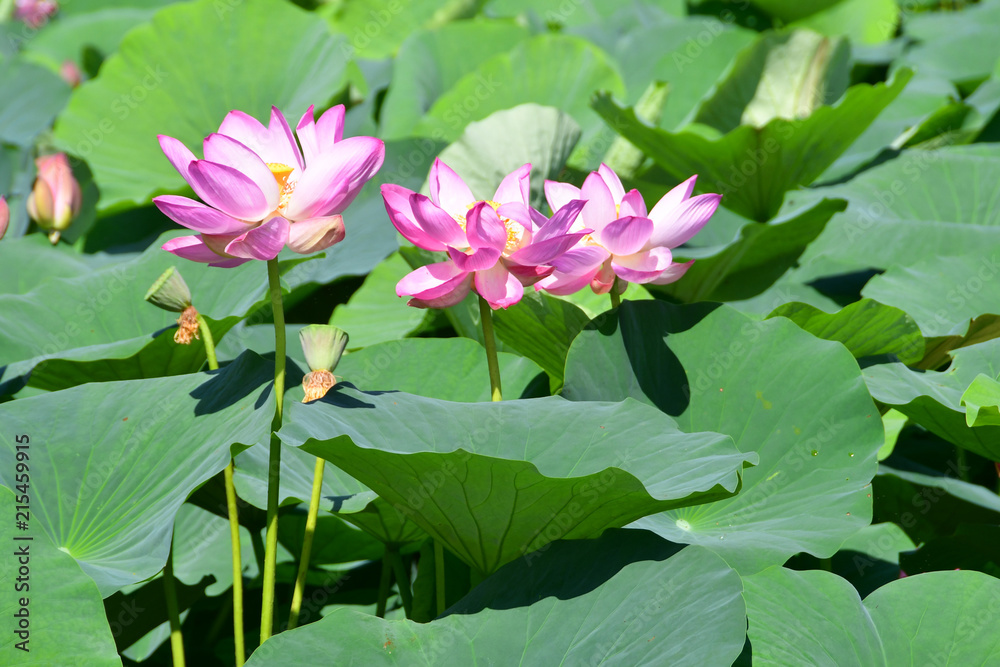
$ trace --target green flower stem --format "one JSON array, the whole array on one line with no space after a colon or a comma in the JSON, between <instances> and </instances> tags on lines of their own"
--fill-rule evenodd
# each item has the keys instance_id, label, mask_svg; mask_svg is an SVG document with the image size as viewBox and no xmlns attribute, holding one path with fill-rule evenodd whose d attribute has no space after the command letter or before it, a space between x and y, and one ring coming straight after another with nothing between
<instances>
[{"instance_id":1,"label":"green flower stem","mask_svg":"<svg viewBox=\"0 0 1000 667\"><path fill-rule=\"evenodd\" d=\"M233 480L234 472L234 466L232 458L224 471L224 477L230 527L233 579L233 617L236 667L242 667L245 660L245 646L243 624L243 596L242 561L237 503Z\"/></svg>"},{"instance_id":2,"label":"green flower stem","mask_svg":"<svg viewBox=\"0 0 1000 667\"><path fill-rule=\"evenodd\" d=\"M286 352L285 327L281 289L278 268L278 261L274 259L267 262L269 290L272 307L275 332L275 375L274 386L276 406L274 418L272 422L268 471L267 508L267 523L262 598L262 609L260 639L262 645L271 635L273 626L275 581L278 529L278 507L280 476L280 451L281 442L276 433L282 426Z\"/></svg>"},{"instance_id":3,"label":"green flower stem","mask_svg":"<svg viewBox=\"0 0 1000 667\"><path fill-rule=\"evenodd\" d=\"M204 344L208 365L210 370L217 370L219 367L216 354L213 335L209 326L205 318L199 312L197 319L199 326L199 330Z\"/></svg>"},{"instance_id":4,"label":"green flower stem","mask_svg":"<svg viewBox=\"0 0 1000 667\"><path fill-rule=\"evenodd\" d=\"M614 309L618 308L621 304L621 296L618 292L618 279L616 275L612 287L609 293L611 301L612 307Z\"/></svg>"},{"instance_id":5,"label":"green flower stem","mask_svg":"<svg viewBox=\"0 0 1000 667\"><path fill-rule=\"evenodd\" d=\"M443 545L435 538L434 543L435 580L436 590L436 609L438 617L445 612L446 606L446 601L444 555Z\"/></svg>"},{"instance_id":6,"label":"green flower stem","mask_svg":"<svg viewBox=\"0 0 1000 667\"><path fill-rule=\"evenodd\" d=\"M479 303L481 322L484 338L484 343L486 350L492 393L491 398L493 402L502 401L501 381L492 318L492 310L486 300L480 296ZM435 539L435 555L441 554L442 558L436 560L436 577L438 614L443 611L445 583L443 564L443 550Z\"/></svg>"},{"instance_id":7,"label":"green flower stem","mask_svg":"<svg viewBox=\"0 0 1000 667\"><path fill-rule=\"evenodd\" d=\"M502 401L501 381L492 319L492 311L487 301L480 296L479 300L481 323L483 331L492 391L492 401ZM443 569L443 557L439 572L440 577L436 578L439 591L443 591L445 584ZM443 593L439 592L438 606L442 605ZM437 555L438 545L435 540L435 554Z\"/></svg>"},{"instance_id":8,"label":"green flower stem","mask_svg":"<svg viewBox=\"0 0 1000 667\"><path fill-rule=\"evenodd\" d=\"M404 609L405 614L408 619L411 615L412 607L412 593L410 589L410 579L404 563L398 550L392 549L387 550L396 579L397 585Z\"/></svg>"},{"instance_id":9,"label":"green flower stem","mask_svg":"<svg viewBox=\"0 0 1000 667\"><path fill-rule=\"evenodd\" d=\"M325 463L323 458L317 457L314 472L314 477L309 508L307 516L300 561L294 588L287 629L292 629L297 626L306 578L317 521Z\"/></svg>"},{"instance_id":10,"label":"green flower stem","mask_svg":"<svg viewBox=\"0 0 1000 667\"><path fill-rule=\"evenodd\" d=\"M493 328L492 311L487 301L479 296L479 307L486 351L492 392L492 401L502 401L501 381L495 340Z\"/></svg>"},{"instance_id":11,"label":"green flower stem","mask_svg":"<svg viewBox=\"0 0 1000 667\"><path fill-rule=\"evenodd\" d=\"M233 617L236 667L242 667L245 661L245 646L243 624L243 596L242 561L236 493L233 481L234 471L234 463L231 459L224 472L224 480L230 528L233 581L232 595L233 599ZM199 313L197 319L206 354L209 370L219 369L212 332L204 317Z\"/></svg>"},{"instance_id":12,"label":"green flower stem","mask_svg":"<svg viewBox=\"0 0 1000 667\"><path fill-rule=\"evenodd\" d=\"M380 618L384 618L387 605L388 595L391 583L391 578L392 568L388 548L386 548L383 555L376 611L376 616Z\"/></svg>"},{"instance_id":13,"label":"green flower stem","mask_svg":"<svg viewBox=\"0 0 1000 667\"><path fill-rule=\"evenodd\" d=\"M172 541L163 573L163 580L170 627L170 636L172 656L172 663L174 667L185 667L185 661L183 639L179 614L172 560Z\"/></svg>"}]
</instances>

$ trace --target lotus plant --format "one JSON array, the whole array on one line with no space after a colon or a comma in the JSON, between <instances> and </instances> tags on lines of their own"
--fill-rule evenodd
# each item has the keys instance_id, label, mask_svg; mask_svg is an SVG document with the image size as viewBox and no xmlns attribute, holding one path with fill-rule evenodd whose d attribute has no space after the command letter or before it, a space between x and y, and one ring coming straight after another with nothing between
<instances>
[{"instance_id":1,"label":"lotus plant","mask_svg":"<svg viewBox=\"0 0 1000 667\"><path fill-rule=\"evenodd\" d=\"M204 159L198 159L180 140L164 135L158 136L163 153L202 201L174 195L155 197L154 204L169 218L200 234L172 239L161 247L181 258L229 269L251 260L266 260L275 336L274 415L270 439L267 497L267 524L263 580L260 642L271 637L274 614L274 593L277 549L281 443L276 434L283 421L286 352L285 324L277 257L284 247L304 255L328 248L346 237L342 214L384 162L384 142L372 137L343 138L344 106L336 106L325 112L316 122L312 105L298 121L294 135L282 112L272 106L268 127L239 109L229 112L217 131L203 141ZM237 646L237 664L242 664L242 647Z\"/></svg>"},{"instance_id":2,"label":"lotus plant","mask_svg":"<svg viewBox=\"0 0 1000 667\"><path fill-rule=\"evenodd\" d=\"M27 209L30 217L43 229L48 231L50 241L54 244L58 243L62 232L66 230L80 211L82 196L79 184L73 175L68 159L64 152L40 157L36 159L37 176L30 194L27 199Z\"/></svg>"},{"instance_id":3,"label":"lotus plant","mask_svg":"<svg viewBox=\"0 0 1000 667\"><path fill-rule=\"evenodd\" d=\"M304 403L322 399L336 384L337 380L333 373L347 346L350 336L344 331L334 326L313 324L300 329L300 340L307 364L310 370L303 379ZM294 629L298 624L309 566L310 555L315 534L326 460L317 456L314 468L314 475L299 564L294 586L290 612L286 629Z\"/></svg>"},{"instance_id":4,"label":"lotus plant","mask_svg":"<svg viewBox=\"0 0 1000 667\"><path fill-rule=\"evenodd\" d=\"M326 249L346 237L342 214L382 165L385 151L383 141L372 137L343 138L344 107L340 105L327 110L315 123L313 106L300 118L294 135L283 114L273 106L267 127L245 112L234 110L228 114L217 131L203 141L204 159L199 159L179 140L162 134L157 138L167 158L202 201L174 195L157 196L153 201L168 218L200 234L171 239L162 248L180 257L218 267L234 267L251 260L273 260L285 246L297 253L308 254Z\"/></svg>"},{"instance_id":5,"label":"lotus plant","mask_svg":"<svg viewBox=\"0 0 1000 667\"><path fill-rule=\"evenodd\" d=\"M705 226L719 205L721 194L703 194L691 198L697 176L693 176L671 190L648 212L640 191L634 189L626 193L619 177L603 163L598 170L588 175L581 188L554 181L545 181L545 195L552 210L557 212L583 198L586 202L572 229L591 228L594 232L583 236L577 245L553 261L554 271L534 286L557 295L571 294L589 285L596 294L611 293L614 304L629 282L644 284L668 284L680 279L694 262L674 263L671 250L686 242Z\"/></svg>"},{"instance_id":6,"label":"lotus plant","mask_svg":"<svg viewBox=\"0 0 1000 667\"><path fill-rule=\"evenodd\" d=\"M549 264L585 236L588 229L570 233L569 229L584 202L567 202L565 208L548 221L529 206L530 164L526 164L505 177L490 200L477 200L461 178L438 158L433 165L430 174L430 197L390 184L382 185L382 193L390 220L403 236L422 249L448 252L448 259L419 268L402 279L397 286L398 296L411 296L408 305L425 308L441 308L458 304L472 289L494 309L507 308L521 300L525 288L553 271Z\"/></svg>"}]
</instances>

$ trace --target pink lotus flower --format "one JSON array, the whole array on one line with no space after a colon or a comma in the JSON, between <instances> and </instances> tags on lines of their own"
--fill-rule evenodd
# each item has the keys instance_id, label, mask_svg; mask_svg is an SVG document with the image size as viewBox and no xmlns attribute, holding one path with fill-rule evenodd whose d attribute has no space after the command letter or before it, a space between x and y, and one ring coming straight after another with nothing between
<instances>
[{"instance_id":1,"label":"pink lotus flower","mask_svg":"<svg viewBox=\"0 0 1000 667\"><path fill-rule=\"evenodd\" d=\"M425 308L442 308L458 304L473 288L494 309L510 307L522 298L524 285L530 285L551 272L550 262L575 244L587 232L568 233L584 202L567 202L561 211L548 220L531 209L529 203L531 165L527 164L505 177L491 200L477 200L463 180L440 160L436 160L430 171L430 198L395 185L382 185L382 193L390 220L402 235L417 246L432 251L447 251L450 259L419 268L402 279L396 287L398 296L411 296L408 305Z\"/></svg>"},{"instance_id":2,"label":"pink lotus flower","mask_svg":"<svg viewBox=\"0 0 1000 667\"><path fill-rule=\"evenodd\" d=\"M6 232L9 224L10 214L9 207L4 197L0 195L0 239L2 239Z\"/></svg>"},{"instance_id":3,"label":"pink lotus flower","mask_svg":"<svg viewBox=\"0 0 1000 667\"><path fill-rule=\"evenodd\" d=\"M161 134L158 138L165 155L205 204L185 197L171 195L155 197L153 201L168 218L201 234L173 239L161 247L182 258L229 268L253 259L273 260L286 244L293 251L305 255L325 249L345 238L342 213L383 164L385 143L373 137L342 138L344 106L332 107L315 123L311 106L296 125L297 141L281 112L273 106L268 128L242 111L230 111L217 132L208 136L203 143L205 159L199 160L178 140Z\"/></svg>"},{"instance_id":4,"label":"pink lotus flower","mask_svg":"<svg viewBox=\"0 0 1000 667\"><path fill-rule=\"evenodd\" d=\"M38 28L44 25L49 19L58 9L57 3L50 0L16 0L15 5L14 18L23 21L29 28Z\"/></svg>"},{"instance_id":5,"label":"pink lotus flower","mask_svg":"<svg viewBox=\"0 0 1000 667\"><path fill-rule=\"evenodd\" d=\"M81 189L73 174L66 154L60 153L36 158L37 177L26 203L29 215L41 228L50 231L49 238L54 243L58 242L61 232L68 228L73 219L78 215L82 201Z\"/></svg>"},{"instance_id":6,"label":"pink lotus flower","mask_svg":"<svg viewBox=\"0 0 1000 667\"><path fill-rule=\"evenodd\" d=\"M693 176L670 191L648 213L642 195L634 189L626 193L620 180L613 170L602 163L598 171L589 175L580 189L568 184L551 181L545 183L546 198L553 211L559 211L569 202L582 199L587 201L573 229L592 228L594 232L583 237L579 244L554 261L555 271L534 286L557 295L570 295L589 284L595 293L602 294L611 290L615 280L639 283L666 284L679 280L694 262L674 263L670 249L681 245L701 230L718 207L722 195L708 194L690 197L697 177Z\"/></svg>"}]
</instances>

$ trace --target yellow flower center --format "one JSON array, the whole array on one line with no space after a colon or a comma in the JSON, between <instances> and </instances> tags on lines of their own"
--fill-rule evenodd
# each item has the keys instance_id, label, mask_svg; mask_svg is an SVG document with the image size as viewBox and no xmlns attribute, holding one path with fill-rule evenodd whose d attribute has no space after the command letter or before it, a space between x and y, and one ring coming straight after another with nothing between
<instances>
[{"instance_id":1,"label":"yellow flower center","mask_svg":"<svg viewBox=\"0 0 1000 667\"><path fill-rule=\"evenodd\" d=\"M280 163L267 163L268 168L270 169L280 189L280 200L277 211L281 211L286 206L295 188L295 181L289 182L289 178L294 169L290 166Z\"/></svg>"},{"instance_id":2,"label":"yellow flower center","mask_svg":"<svg viewBox=\"0 0 1000 667\"><path fill-rule=\"evenodd\" d=\"M523 237L525 229L521 224L504 217L498 216L505 228L507 235L507 239L503 253L504 255L508 255L517 250L519 247ZM467 205L467 209L471 210L474 206L482 201L492 207L494 211L498 210L501 204L492 200L480 200ZM462 215L455 215L454 217L464 232L466 228L466 217Z\"/></svg>"}]
</instances>

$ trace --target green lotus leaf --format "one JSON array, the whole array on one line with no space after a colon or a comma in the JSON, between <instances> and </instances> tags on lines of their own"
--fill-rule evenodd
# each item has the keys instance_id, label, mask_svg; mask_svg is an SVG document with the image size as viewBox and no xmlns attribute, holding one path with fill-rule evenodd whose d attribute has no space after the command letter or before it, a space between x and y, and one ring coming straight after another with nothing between
<instances>
[{"instance_id":1,"label":"green lotus leaf","mask_svg":"<svg viewBox=\"0 0 1000 667\"><path fill-rule=\"evenodd\" d=\"M741 572L751 573L784 562L794 553L807 552L820 557L832 556L846 539L871 521L872 503L870 482L876 471L876 455L883 441L883 428L855 360L841 344L818 339L781 317L758 322L725 306L710 304L673 306L660 302L624 302L617 312L596 322L577 337L568 355L564 396L579 401L638 399L675 417L681 430L692 433L710 429L730 435L742 451L758 451L760 465L744 471L742 491L735 497L649 516L636 524L676 542L697 544L720 553Z\"/></svg>"},{"instance_id":2,"label":"green lotus leaf","mask_svg":"<svg viewBox=\"0 0 1000 667\"><path fill-rule=\"evenodd\" d=\"M31 443L32 512L32 526L77 561L105 597L124 586L141 581L157 573L164 565L177 511L190 493L229 464L231 446L250 445L265 437L274 411L270 385L261 388L273 374L273 365L248 353L222 371L169 378L88 384L62 391L0 404L0 418L6 427L0 450L0 483L15 489L16 434L28 435Z\"/></svg>"}]
</instances>

